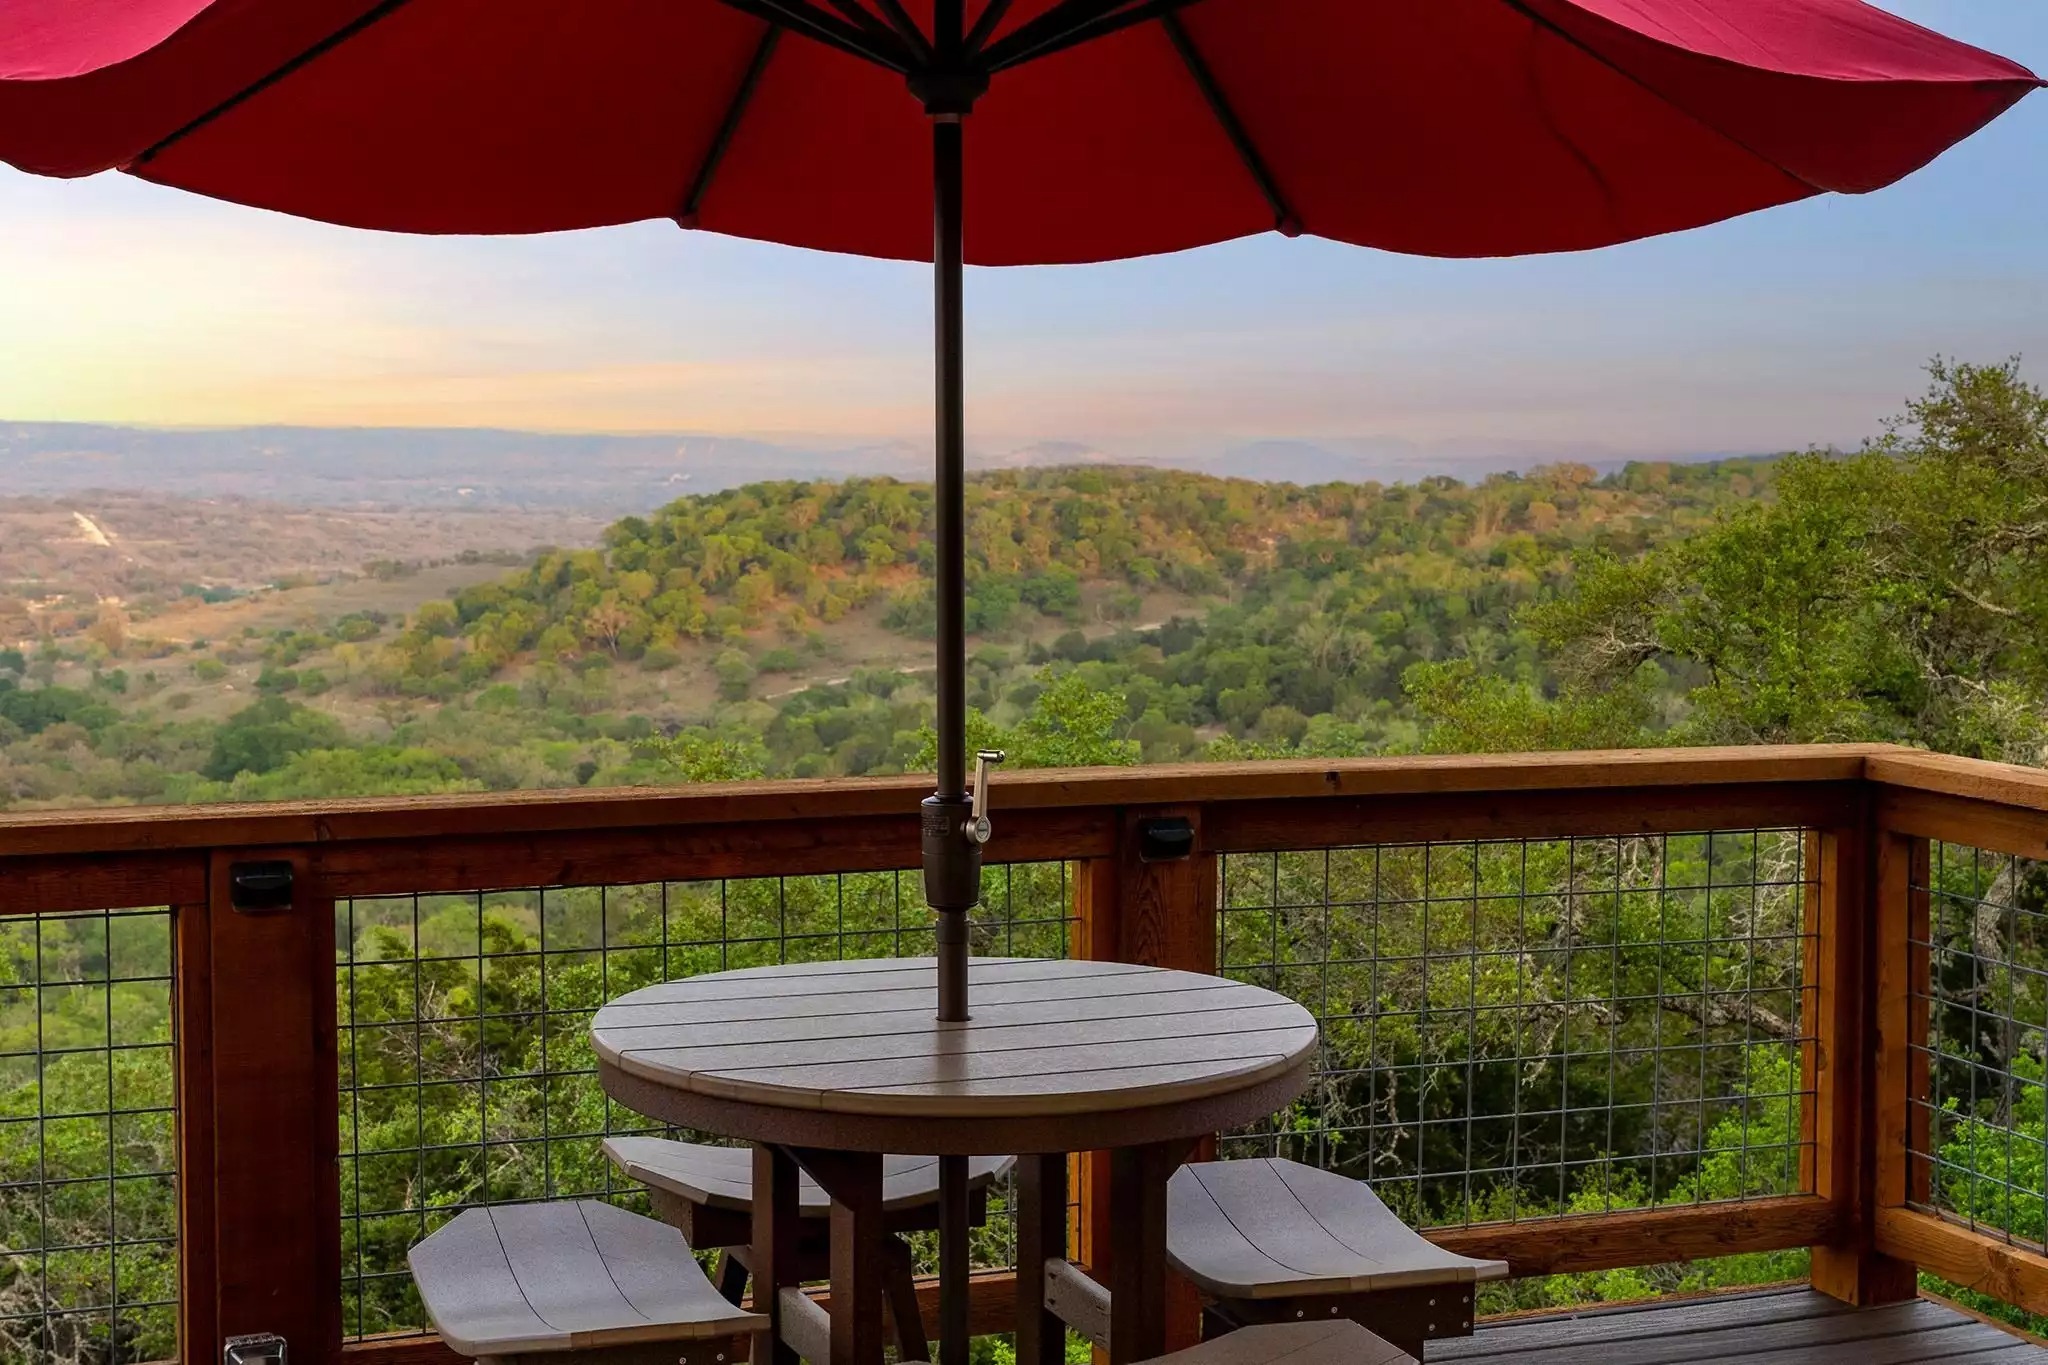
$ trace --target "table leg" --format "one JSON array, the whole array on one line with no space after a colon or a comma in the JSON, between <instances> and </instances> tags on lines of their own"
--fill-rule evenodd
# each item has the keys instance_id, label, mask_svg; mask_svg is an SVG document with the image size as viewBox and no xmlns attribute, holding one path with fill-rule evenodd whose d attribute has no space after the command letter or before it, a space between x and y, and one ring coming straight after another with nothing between
<instances>
[{"instance_id":1,"label":"table leg","mask_svg":"<svg viewBox=\"0 0 2048 1365\"><path fill-rule=\"evenodd\" d=\"M831 1329L829 1365L882 1365L886 1338L884 1313L890 1264L883 1210L883 1160L879 1154L797 1149L795 1159L831 1197Z\"/></svg>"},{"instance_id":2,"label":"table leg","mask_svg":"<svg viewBox=\"0 0 2048 1365\"><path fill-rule=\"evenodd\" d=\"M1179 1140L1114 1150L1111 1159L1111 1195L1115 1203L1112 1228L1110 1358L1113 1365L1133 1365L1165 1354L1167 1335L1167 1286L1166 1231L1167 1183L1192 1148L1189 1141Z\"/></svg>"},{"instance_id":3,"label":"table leg","mask_svg":"<svg viewBox=\"0 0 2048 1365\"><path fill-rule=\"evenodd\" d=\"M926 1337L921 1307L916 1289L914 1256L910 1247L898 1237L891 1236L885 1243L891 1262L888 1278L890 1313L894 1327L899 1361L927 1362L930 1358L930 1347Z\"/></svg>"},{"instance_id":4,"label":"table leg","mask_svg":"<svg viewBox=\"0 0 2048 1365\"><path fill-rule=\"evenodd\" d=\"M970 1216L968 1187L969 1163L965 1156L941 1156L940 1161L941 1189L941 1220L939 1242L940 1289L940 1365L969 1365L968 1307L971 1271Z\"/></svg>"},{"instance_id":5,"label":"table leg","mask_svg":"<svg viewBox=\"0 0 2048 1365\"><path fill-rule=\"evenodd\" d=\"M1068 1202L1068 1159L1065 1154L1020 1156L1016 1171L1017 1310L1016 1365L1063 1365L1065 1358L1065 1324L1045 1308L1047 1259L1066 1257Z\"/></svg>"},{"instance_id":6,"label":"table leg","mask_svg":"<svg viewBox=\"0 0 2048 1365\"><path fill-rule=\"evenodd\" d=\"M779 1289L801 1285L799 1266L800 1215L797 1166L786 1150L767 1144L756 1144L753 1153L753 1214L751 1254L754 1304L767 1318L767 1327L755 1335L751 1358L755 1365L798 1365L799 1355L782 1341Z\"/></svg>"}]
</instances>

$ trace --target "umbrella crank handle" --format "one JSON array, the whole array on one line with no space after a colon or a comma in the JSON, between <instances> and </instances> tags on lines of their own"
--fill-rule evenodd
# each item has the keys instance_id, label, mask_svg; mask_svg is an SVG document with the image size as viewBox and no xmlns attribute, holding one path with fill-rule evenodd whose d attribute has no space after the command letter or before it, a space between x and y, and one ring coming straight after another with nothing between
<instances>
[{"instance_id":1,"label":"umbrella crank handle","mask_svg":"<svg viewBox=\"0 0 2048 1365\"><path fill-rule=\"evenodd\" d=\"M985 749L978 752L972 795L973 800L970 817L963 826L963 833L968 841L978 847L986 846L992 836L992 825L987 815L990 774L991 767L1006 762L1006 752Z\"/></svg>"},{"instance_id":2,"label":"umbrella crank handle","mask_svg":"<svg viewBox=\"0 0 2048 1365\"><path fill-rule=\"evenodd\" d=\"M927 798L921 805L921 839L926 900L935 910L969 913L979 904L983 849L992 836L992 826L987 814L990 766L1003 762L1004 754L992 750L979 753L972 799L965 795Z\"/></svg>"}]
</instances>

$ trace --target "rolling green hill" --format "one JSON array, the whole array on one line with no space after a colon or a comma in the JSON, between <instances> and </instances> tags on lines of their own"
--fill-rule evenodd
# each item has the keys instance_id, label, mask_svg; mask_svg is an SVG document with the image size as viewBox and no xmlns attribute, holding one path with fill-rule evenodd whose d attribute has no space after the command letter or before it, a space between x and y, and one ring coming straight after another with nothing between
<instances>
[{"instance_id":1,"label":"rolling green hill","mask_svg":"<svg viewBox=\"0 0 2048 1365\"><path fill-rule=\"evenodd\" d=\"M928 487L874 479L757 485L688 499L611 525L596 548L543 552L526 568L428 602L402 620L369 609L177 647L153 639L149 618L41 645L0 676L0 801L196 800L675 780L755 771L803 776L899 772L920 763L932 624ZM1011 731L1026 761L1161 761L1220 751L1364 752L1421 742L1403 679L1418 665L1459 658L1491 674L1542 684L1549 670L1517 613L1559 592L1580 557L1597 550L1629 558L1702 527L1769 490L1772 461L1642 466L1604 478L1570 465L1482 482L1300 487L1150 470L1085 468L983 475L970 482L970 616L978 725Z\"/></svg>"},{"instance_id":2,"label":"rolling green hill","mask_svg":"<svg viewBox=\"0 0 2048 1365\"><path fill-rule=\"evenodd\" d=\"M1070 618L1080 609L1084 585L1108 590L1093 609L1100 620L1126 621L1138 614L1144 593L1164 587L1195 596L1226 596L1281 573L1442 589L1471 599L1534 590L1590 542L1635 549L1698 521L1714 506L1753 495L1763 466L1748 462L1696 467L1644 467L1604 482L1577 466L1493 479L1473 489L1442 479L1411 486L1332 485L1310 488L1132 469L1076 469L977 477L968 490L969 629L996 638L1035 614ZM766 484L679 502L610 527L599 550L546 555L527 574L469 590L425 617L395 683L451 670L471 682L530 657L566 662L595 651L625 661L704 639L740 641L770 629L798 638L879 600L887 603L887 624L912 636L931 633L929 487L887 480Z\"/></svg>"}]
</instances>

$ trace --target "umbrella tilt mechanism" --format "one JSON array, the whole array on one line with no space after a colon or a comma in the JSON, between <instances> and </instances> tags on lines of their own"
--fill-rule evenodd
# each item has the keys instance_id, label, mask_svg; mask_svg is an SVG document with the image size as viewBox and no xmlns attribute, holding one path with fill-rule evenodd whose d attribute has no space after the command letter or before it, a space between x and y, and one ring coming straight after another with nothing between
<instances>
[{"instance_id":1,"label":"umbrella tilt mechanism","mask_svg":"<svg viewBox=\"0 0 2048 1365\"><path fill-rule=\"evenodd\" d=\"M922 835L927 901L938 913L939 1019L943 1022L964 1022L969 1018L966 979L969 929L967 915L979 904L983 850L994 834L988 810L990 768L1007 760L1002 750L981 750L978 755L972 794L951 798L936 794L922 805Z\"/></svg>"}]
</instances>

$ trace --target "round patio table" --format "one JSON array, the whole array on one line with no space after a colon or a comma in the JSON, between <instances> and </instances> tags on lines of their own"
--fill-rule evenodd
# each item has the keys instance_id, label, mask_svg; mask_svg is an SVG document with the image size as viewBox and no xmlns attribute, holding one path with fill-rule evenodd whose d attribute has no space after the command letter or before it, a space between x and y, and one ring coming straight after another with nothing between
<instances>
[{"instance_id":1,"label":"round patio table","mask_svg":"<svg viewBox=\"0 0 2048 1365\"><path fill-rule=\"evenodd\" d=\"M616 1101L653 1118L755 1144L753 1267L757 1300L771 1316L771 1329L755 1347L756 1365L797 1359L779 1292L795 1283L796 1168L800 1167L832 1196L830 1365L879 1365L883 1358L882 1284L886 1262L881 1155L1017 1155L1018 1365L1051 1365L1064 1359L1064 1324L1045 1307L1048 1287L1065 1317L1107 1338L1113 1365L1144 1361L1165 1351L1166 1183L1199 1138L1274 1114L1307 1088L1318 1029L1300 1005L1261 988L1204 975L1123 964L978 958L969 966L974 1016L965 1023L938 1023L935 960L891 959L746 969L694 977L634 991L600 1009L591 1026L603 1086ZM1108 1294L1065 1261L1068 1153L1111 1151L1112 1237ZM941 1302L943 1360L965 1360L966 1304L958 1291ZM945 1211L946 1258L964 1265L965 1206Z\"/></svg>"}]
</instances>

